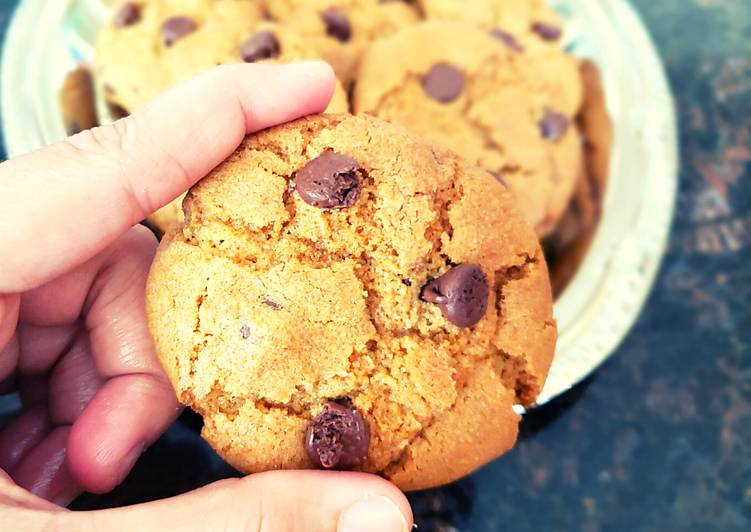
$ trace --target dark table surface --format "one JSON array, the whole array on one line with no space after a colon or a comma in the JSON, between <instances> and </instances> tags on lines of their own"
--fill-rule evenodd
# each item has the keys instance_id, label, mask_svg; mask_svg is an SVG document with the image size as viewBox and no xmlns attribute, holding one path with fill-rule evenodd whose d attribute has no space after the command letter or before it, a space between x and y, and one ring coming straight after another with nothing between
<instances>
[{"instance_id":1,"label":"dark table surface","mask_svg":"<svg viewBox=\"0 0 751 532\"><path fill-rule=\"evenodd\" d=\"M633 0L653 35L666 64L679 112L682 159L679 200L669 251L651 297L637 325L611 360L586 382L561 399L524 418L521 441L513 451L472 476L449 487L411 496L420 530L454 531L512 530L516 532L557 530L606 531L751 531L751 269L747 264L751 259L751 0ZM118 505L168 496L234 473L214 456L195 433L196 419L186 414L141 460L123 487L108 496L83 496L73 506L79 509ZM15 1L0 0L0 24L6 25Z\"/></svg>"}]
</instances>

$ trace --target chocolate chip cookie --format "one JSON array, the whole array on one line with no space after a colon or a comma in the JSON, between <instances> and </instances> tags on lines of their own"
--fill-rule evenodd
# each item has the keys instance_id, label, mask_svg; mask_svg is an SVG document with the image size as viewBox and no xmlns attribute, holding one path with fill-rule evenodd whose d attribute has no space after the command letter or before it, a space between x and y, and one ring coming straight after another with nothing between
<instances>
[{"instance_id":1,"label":"chocolate chip cookie","mask_svg":"<svg viewBox=\"0 0 751 532\"><path fill-rule=\"evenodd\" d=\"M468 24L441 20L432 20L411 26L392 36L374 43L363 56L352 104L354 112L371 114L404 126L453 150L470 161L479 164L509 186L518 197L521 210L541 236L548 234L567 207L581 167L581 149L579 136L573 120L579 106L562 101L556 87L537 74L537 66L529 62L529 55L511 48L489 32Z\"/></svg>"},{"instance_id":2,"label":"chocolate chip cookie","mask_svg":"<svg viewBox=\"0 0 751 532\"><path fill-rule=\"evenodd\" d=\"M142 0L138 2L126 2L116 9L112 21L102 32L97 44L96 65L97 77L110 108L115 110L115 118L133 111L176 83L219 64L242 62L286 62L321 58L301 38L289 29L261 19L263 12L259 0L193 0L189 2L173 0ZM181 198L153 214L151 219L163 232L180 221L182 210ZM328 111L337 113L348 112L348 102L344 89L338 83Z\"/></svg>"},{"instance_id":3,"label":"chocolate chip cookie","mask_svg":"<svg viewBox=\"0 0 751 532\"><path fill-rule=\"evenodd\" d=\"M148 317L156 349L181 401L204 415L203 437L232 465L247 473L284 468L352 469L382 474L404 489L426 488L455 480L507 451L516 439L518 419L511 406L533 403L544 382L553 353L556 335L547 269L536 235L518 211L512 194L490 175L443 148L433 146L398 127L367 116L323 115L298 120L248 137L232 157L190 190L184 203L185 223L164 238L151 271L147 292Z\"/></svg>"},{"instance_id":4,"label":"chocolate chip cookie","mask_svg":"<svg viewBox=\"0 0 751 532\"><path fill-rule=\"evenodd\" d=\"M275 18L305 37L308 42L332 65L345 86L349 85L355 77L357 64L363 52L372 41L387 36L418 21L419 15L415 7L409 2L401 0L274 0L267 3L267 8L271 17Z\"/></svg>"},{"instance_id":5,"label":"chocolate chip cookie","mask_svg":"<svg viewBox=\"0 0 751 532\"><path fill-rule=\"evenodd\" d=\"M563 109L570 117L575 115L582 101L582 84L579 77L577 60L563 51L563 25L556 13L547 4L545 0L418 0L427 19L438 19L467 22L486 31L513 50L525 54L528 68L536 77L543 78L553 88L551 92L557 107Z\"/></svg>"}]
</instances>

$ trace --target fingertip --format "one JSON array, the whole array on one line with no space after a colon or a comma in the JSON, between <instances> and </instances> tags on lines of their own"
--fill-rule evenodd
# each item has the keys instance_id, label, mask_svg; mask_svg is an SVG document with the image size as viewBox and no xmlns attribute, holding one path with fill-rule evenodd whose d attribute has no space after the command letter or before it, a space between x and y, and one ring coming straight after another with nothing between
<instances>
[{"instance_id":1,"label":"fingertip","mask_svg":"<svg viewBox=\"0 0 751 532\"><path fill-rule=\"evenodd\" d=\"M134 465L144 448L154 442L178 416L181 409L169 383L153 375L125 375L108 380L98 392L73 425L69 438L68 451L69 468L75 479L88 491L95 493L106 493L115 488L125 477Z\"/></svg>"},{"instance_id":2,"label":"fingertip","mask_svg":"<svg viewBox=\"0 0 751 532\"><path fill-rule=\"evenodd\" d=\"M384 479L375 475L356 472L310 471L277 471L258 474L243 479L251 494L265 494L263 507L273 511L276 498L285 499L300 511L311 517L322 529L357 530L367 531L374 528L358 527L358 523L369 521L383 526L377 529L387 532L405 532L411 529L413 521L413 514L407 498L395 485ZM311 497L310 493L317 493L316 497ZM374 521L376 515L380 520ZM283 518L281 513L276 517Z\"/></svg>"},{"instance_id":3,"label":"fingertip","mask_svg":"<svg viewBox=\"0 0 751 532\"><path fill-rule=\"evenodd\" d=\"M320 83L324 86L333 86L335 78L335 74L332 66L327 62L320 60L310 60L306 61L301 61L282 65L286 70L294 72L307 77L311 82Z\"/></svg>"},{"instance_id":4,"label":"fingertip","mask_svg":"<svg viewBox=\"0 0 751 532\"><path fill-rule=\"evenodd\" d=\"M336 79L332 66L323 61L303 61L289 64L238 64L219 67L220 76L227 76L238 83L238 92L246 123L246 133L251 133L308 115L323 112L329 104L334 94Z\"/></svg>"}]
</instances>

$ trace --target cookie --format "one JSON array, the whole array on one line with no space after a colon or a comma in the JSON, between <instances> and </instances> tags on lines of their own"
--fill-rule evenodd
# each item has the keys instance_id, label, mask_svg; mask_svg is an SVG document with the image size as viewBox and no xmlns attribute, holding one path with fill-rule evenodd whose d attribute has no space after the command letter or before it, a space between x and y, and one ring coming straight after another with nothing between
<instances>
[{"instance_id":1,"label":"cookie","mask_svg":"<svg viewBox=\"0 0 751 532\"><path fill-rule=\"evenodd\" d=\"M89 68L81 65L67 74L59 94L59 103L61 114L67 135L72 135L99 125L96 109L93 78Z\"/></svg>"},{"instance_id":2,"label":"cookie","mask_svg":"<svg viewBox=\"0 0 751 532\"><path fill-rule=\"evenodd\" d=\"M581 165L581 149L579 136L573 121L576 114L557 99L558 92L536 73L536 67L530 67L527 54L510 48L486 31L464 23L434 20L414 25L389 38L374 43L363 57L352 102L353 112L371 114L391 122L407 126L414 132L440 143L494 174L518 196L520 209L541 236L548 234L565 210L574 188Z\"/></svg>"},{"instance_id":3,"label":"cookie","mask_svg":"<svg viewBox=\"0 0 751 532\"><path fill-rule=\"evenodd\" d=\"M556 107L563 110L568 116L575 116L582 102L582 85L578 72L578 60L563 51L563 25L556 13L547 4L544 0L418 0L427 18L467 22L488 32L505 45L516 51L526 53L528 68L536 77L544 78L546 83L551 86Z\"/></svg>"},{"instance_id":4,"label":"cookie","mask_svg":"<svg viewBox=\"0 0 751 532\"><path fill-rule=\"evenodd\" d=\"M446 150L424 142L399 127L366 116L324 115L306 118L250 136L228 160L190 190L185 202L185 224L162 241L150 274L147 292L148 317L157 352L181 401L204 416L203 437L233 466L246 473L289 468L355 469L380 474L407 490L431 487L455 480L507 451L515 441L519 419L511 406L532 403L543 385L553 353L556 335L547 269L536 235L516 208L514 196L488 174Z\"/></svg>"},{"instance_id":5,"label":"cookie","mask_svg":"<svg viewBox=\"0 0 751 532\"><path fill-rule=\"evenodd\" d=\"M266 5L271 17L280 21L306 38L307 42L323 56L334 68L338 76L346 87L353 81L359 60L363 52L373 41L391 34L418 21L419 15L415 7L409 2L398 0L273 0Z\"/></svg>"},{"instance_id":6,"label":"cookie","mask_svg":"<svg viewBox=\"0 0 751 532\"><path fill-rule=\"evenodd\" d=\"M171 86L200 72L224 63L249 62L279 62L283 63L320 58L299 36L287 28L262 20L263 11L258 0L193 0L189 2L173 0L150 0L138 2L126 2L116 9L112 21L102 32L97 44L96 62L97 76L107 101L117 118L138 108ZM163 231L180 222L182 197L152 215L151 220ZM328 112L340 113L349 111L347 96L341 85L337 84Z\"/></svg>"},{"instance_id":7,"label":"cookie","mask_svg":"<svg viewBox=\"0 0 751 532\"><path fill-rule=\"evenodd\" d=\"M593 240L602 214L603 193L607 184L612 149L613 135L611 119L608 113L603 84L598 68L591 60L584 60L581 64L582 78L584 82L584 104L578 118L578 124L584 139L584 158L585 164L568 209L551 234L547 236L543 242L545 253L550 265L551 281L556 296L560 296L573 278L586 256Z\"/></svg>"}]
</instances>

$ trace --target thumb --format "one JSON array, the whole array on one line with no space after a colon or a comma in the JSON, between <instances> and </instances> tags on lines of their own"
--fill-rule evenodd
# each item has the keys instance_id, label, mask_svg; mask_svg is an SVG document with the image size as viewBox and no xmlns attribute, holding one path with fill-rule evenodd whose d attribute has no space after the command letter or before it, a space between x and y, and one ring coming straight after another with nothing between
<instances>
[{"instance_id":1,"label":"thumb","mask_svg":"<svg viewBox=\"0 0 751 532\"><path fill-rule=\"evenodd\" d=\"M250 476L243 479L224 480L193 492L170 499L124 508L94 512L86 514L62 513L56 514L61 530L153 530L167 531L190 530L241 530L270 532L274 531L405 532L411 530L412 514L405 496L393 485L380 477L359 473L308 471L279 471Z\"/></svg>"}]
</instances>

